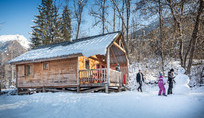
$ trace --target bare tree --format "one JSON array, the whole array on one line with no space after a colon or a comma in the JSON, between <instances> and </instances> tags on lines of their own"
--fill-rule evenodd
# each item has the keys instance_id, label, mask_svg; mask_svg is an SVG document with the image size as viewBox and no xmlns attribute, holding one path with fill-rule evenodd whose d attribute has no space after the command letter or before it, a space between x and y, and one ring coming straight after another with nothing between
<instances>
[{"instance_id":1,"label":"bare tree","mask_svg":"<svg viewBox=\"0 0 204 118\"><path fill-rule=\"evenodd\" d=\"M119 9L119 6L116 2L116 0L110 0L115 6L116 8L116 12L117 10L120 20L121 18L122 24L122 32L123 30L123 26L125 30L126 29L127 29L126 25L124 21L124 14L123 13L124 9L123 11L124 7L123 9L124 5L124 0L123 1L122 10ZM122 12L122 13L121 14L121 12Z\"/></svg>"},{"instance_id":2,"label":"bare tree","mask_svg":"<svg viewBox=\"0 0 204 118\"><path fill-rule=\"evenodd\" d=\"M129 48L129 26L130 12L130 1L132 0L123 0L122 3L122 8L120 11L119 6L116 2L116 0L110 0L115 6L118 13L119 15L120 20L121 18L122 26L122 31L124 35L126 32L126 42L127 42L126 44L127 48L127 52L129 58L129 52L128 54L129 50L128 52ZM124 13L126 7L126 24L125 22Z\"/></svg>"},{"instance_id":3,"label":"bare tree","mask_svg":"<svg viewBox=\"0 0 204 118\"><path fill-rule=\"evenodd\" d=\"M96 26L100 23L102 23L102 34L106 33L105 32L105 29L108 33L109 32L108 29L109 28L105 25L106 23L111 24L107 19L106 17L108 14L107 9L108 7L106 2L108 1L105 0L96 0L94 6L95 8L93 9L92 7L89 13L91 16L95 17L96 21L93 26Z\"/></svg>"},{"instance_id":4,"label":"bare tree","mask_svg":"<svg viewBox=\"0 0 204 118\"><path fill-rule=\"evenodd\" d=\"M172 2L172 0L167 0L169 8L170 8L171 13L174 23L174 36L179 39L180 48L179 53L180 60L181 64L181 66L185 68L184 55L183 36L182 21L183 12L185 0L178 1L180 2L178 3ZM175 35L178 34L178 36ZM180 12L177 11L179 10Z\"/></svg>"},{"instance_id":5,"label":"bare tree","mask_svg":"<svg viewBox=\"0 0 204 118\"><path fill-rule=\"evenodd\" d=\"M190 49L190 53L189 51L190 55L190 58L188 64L187 70L187 74L190 74L192 63L193 58L194 56L194 52L197 40L197 37L200 20L200 17L203 11L204 5L204 4L203 0L199 0L199 7L197 13L196 21L195 22L194 29L192 35L191 42L190 40L191 46L189 47Z\"/></svg>"},{"instance_id":6,"label":"bare tree","mask_svg":"<svg viewBox=\"0 0 204 118\"><path fill-rule=\"evenodd\" d=\"M82 14L85 6L87 2L87 0L73 0L74 6L74 17L76 18L77 22L77 30L76 39L78 39L80 30L80 26L82 21Z\"/></svg>"},{"instance_id":7,"label":"bare tree","mask_svg":"<svg viewBox=\"0 0 204 118\"><path fill-rule=\"evenodd\" d=\"M162 71L164 76L164 54L163 50L164 52L163 45L163 21L162 12L162 8L161 1L160 0L158 1L159 5L159 28L160 36L159 34L160 42L160 49L161 55L160 53L161 57L162 63L161 61L162 65Z\"/></svg>"},{"instance_id":8,"label":"bare tree","mask_svg":"<svg viewBox=\"0 0 204 118\"><path fill-rule=\"evenodd\" d=\"M117 12L116 9L115 3L114 5L112 2L111 6L113 10L113 32L117 31L116 30L116 22L117 16L118 16L116 12ZM117 5L120 3L118 2L120 1L116 0L115 1Z\"/></svg>"},{"instance_id":9,"label":"bare tree","mask_svg":"<svg viewBox=\"0 0 204 118\"><path fill-rule=\"evenodd\" d=\"M129 26L130 12L130 1L132 0L125 0L126 10L126 28L127 26L126 33L127 47L128 50L129 48Z\"/></svg>"}]
</instances>

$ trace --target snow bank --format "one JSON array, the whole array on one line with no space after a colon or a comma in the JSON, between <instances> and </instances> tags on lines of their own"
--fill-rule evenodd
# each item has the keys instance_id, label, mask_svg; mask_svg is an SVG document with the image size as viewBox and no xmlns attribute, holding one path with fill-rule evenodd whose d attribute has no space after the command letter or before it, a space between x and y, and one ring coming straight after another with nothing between
<instances>
[{"instance_id":1,"label":"snow bank","mask_svg":"<svg viewBox=\"0 0 204 118\"><path fill-rule=\"evenodd\" d=\"M18 35L1 35L0 38L0 42L4 43L8 41L12 41L15 40L19 42L23 47L27 49L30 48L30 42L22 35L16 34Z\"/></svg>"}]
</instances>

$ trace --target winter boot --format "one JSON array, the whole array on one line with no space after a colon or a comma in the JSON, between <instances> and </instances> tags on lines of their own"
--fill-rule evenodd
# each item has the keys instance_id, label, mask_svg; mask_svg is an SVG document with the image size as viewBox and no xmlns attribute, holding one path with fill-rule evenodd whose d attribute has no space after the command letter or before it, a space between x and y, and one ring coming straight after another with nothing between
<instances>
[{"instance_id":1,"label":"winter boot","mask_svg":"<svg viewBox=\"0 0 204 118\"><path fill-rule=\"evenodd\" d=\"M163 95L163 96L167 96L164 92Z\"/></svg>"}]
</instances>

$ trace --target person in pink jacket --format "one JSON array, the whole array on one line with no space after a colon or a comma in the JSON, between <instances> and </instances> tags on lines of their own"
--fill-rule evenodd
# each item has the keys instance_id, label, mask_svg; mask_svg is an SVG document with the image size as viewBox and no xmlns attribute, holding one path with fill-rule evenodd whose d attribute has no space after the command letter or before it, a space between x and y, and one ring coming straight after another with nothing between
<instances>
[{"instance_id":1,"label":"person in pink jacket","mask_svg":"<svg viewBox=\"0 0 204 118\"><path fill-rule=\"evenodd\" d=\"M164 85L165 85L164 79L161 73L160 72L160 76L158 81L159 91L158 95L160 96L163 91L163 95L166 96L166 90Z\"/></svg>"}]
</instances>

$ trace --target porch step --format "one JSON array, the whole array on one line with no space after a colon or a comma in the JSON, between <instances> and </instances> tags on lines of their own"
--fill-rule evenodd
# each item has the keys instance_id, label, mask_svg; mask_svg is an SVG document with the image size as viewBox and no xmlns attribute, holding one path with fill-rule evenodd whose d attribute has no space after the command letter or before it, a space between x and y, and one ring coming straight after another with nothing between
<instances>
[{"instance_id":1,"label":"porch step","mask_svg":"<svg viewBox=\"0 0 204 118\"><path fill-rule=\"evenodd\" d=\"M79 92L84 93L92 92L105 89L105 86L101 87L99 87L86 90L82 91Z\"/></svg>"}]
</instances>

